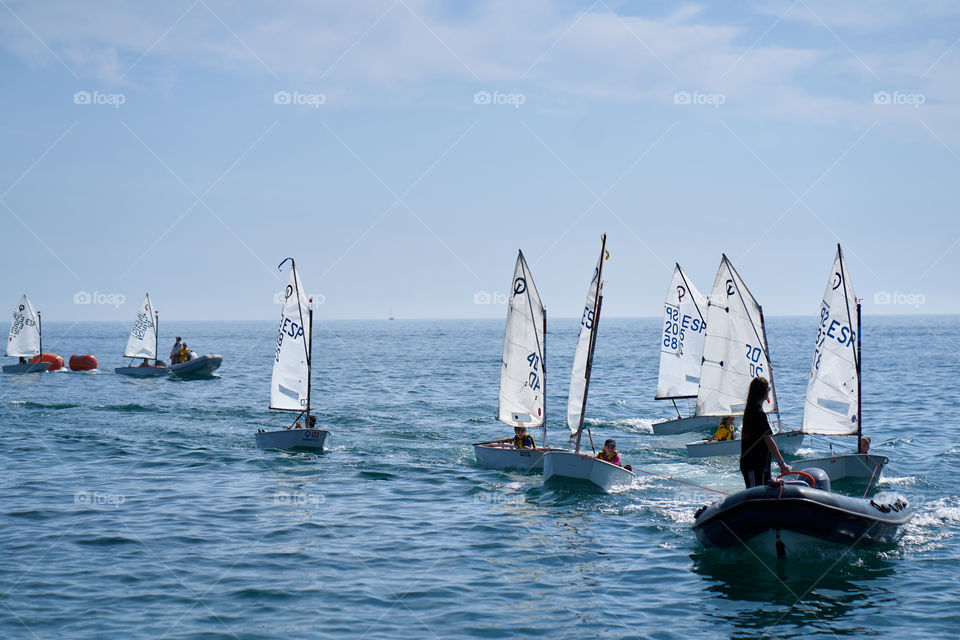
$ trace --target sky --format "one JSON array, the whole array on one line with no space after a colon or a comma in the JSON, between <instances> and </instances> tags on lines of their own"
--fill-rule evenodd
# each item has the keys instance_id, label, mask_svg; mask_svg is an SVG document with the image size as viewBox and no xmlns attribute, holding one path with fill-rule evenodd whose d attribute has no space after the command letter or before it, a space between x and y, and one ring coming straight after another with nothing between
<instances>
[{"instance_id":1,"label":"sky","mask_svg":"<svg viewBox=\"0 0 960 640\"><path fill-rule=\"evenodd\" d=\"M413 0L257 3L211 0L129 1L0 0L0 138L1 302L12 308L25 292L47 321L132 320L145 291L164 318L180 320L266 319L280 315L275 297L287 280L276 266L292 255L321 318L503 318L517 250L522 248L551 316L579 317L603 233L607 233L605 316L659 316L675 261L708 294L724 252L768 315L816 315L839 242L865 314L960 314L960 220L957 215L960 163L960 2L767 1L702 3L532 0L476 2Z\"/></svg>"}]
</instances>

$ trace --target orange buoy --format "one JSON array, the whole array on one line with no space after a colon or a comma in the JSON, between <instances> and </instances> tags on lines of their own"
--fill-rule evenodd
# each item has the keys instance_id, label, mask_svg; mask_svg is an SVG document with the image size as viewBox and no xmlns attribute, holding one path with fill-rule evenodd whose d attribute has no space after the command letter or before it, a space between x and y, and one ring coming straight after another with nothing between
<instances>
[{"instance_id":1,"label":"orange buoy","mask_svg":"<svg viewBox=\"0 0 960 640\"><path fill-rule=\"evenodd\" d=\"M87 371L96 369L98 365L98 360L91 354L79 355L73 354L69 360L69 368L73 371Z\"/></svg>"},{"instance_id":2,"label":"orange buoy","mask_svg":"<svg viewBox=\"0 0 960 640\"><path fill-rule=\"evenodd\" d=\"M46 362L50 364L49 371L55 371L64 367L65 363L63 358L58 355L50 353L42 353L42 354L33 358L32 362Z\"/></svg>"}]
</instances>

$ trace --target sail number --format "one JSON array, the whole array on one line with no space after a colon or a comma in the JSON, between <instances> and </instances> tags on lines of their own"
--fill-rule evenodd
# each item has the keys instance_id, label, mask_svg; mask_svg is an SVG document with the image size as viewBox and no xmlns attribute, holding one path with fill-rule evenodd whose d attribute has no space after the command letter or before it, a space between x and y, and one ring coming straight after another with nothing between
<instances>
[{"instance_id":1,"label":"sail number","mask_svg":"<svg viewBox=\"0 0 960 640\"><path fill-rule=\"evenodd\" d=\"M746 344L746 355L748 362L751 377L758 377L764 374L764 369L763 364L761 361L761 357L763 354L763 350L759 347L755 347L749 344Z\"/></svg>"},{"instance_id":2,"label":"sail number","mask_svg":"<svg viewBox=\"0 0 960 640\"><path fill-rule=\"evenodd\" d=\"M288 318L284 317L278 332L277 345L275 356L275 361L280 362L279 358L280 352L285 335L294 340L296 340L303 335L303 327L292 321Z\"/></svg>"},{"instance_id":3,"label":"sail number","mask_svg":"<svg viewBox=\"0 0 960 640\"><path fill-rule=\"evenodd\" d=\"M581 325L588 330L593 330L594 315L594 311L589 306L585 306L582 318Z\"/></svg>"},{"instance_id":4,"label":"sail number","mask_svg":"<svg viewBox=\"0 0 960 640\"><path fill-rule=\"evenodd\" d=\"M683 345L685 337L691 332L696 334L704 332L706 325L700 318L696 318L686 314L681 314L679 308L669 305L665 305L665 320L662 338L662 345L664 349L672 351L683 356Z\"/></svg>"},{"instance_id":5,"label":"sail number","mask_svg":"<svg viewBox=\"0 0 960 640\"><path fill-rule=\"evenodd\" d=\"M856 334L849 326L831 318L829 305L824 303L821 307L820 318L816 343L815 350L813 367L815 371L819 369L820 360L822 353L824 344L828 338L836 342L842 347L852 346L856 339Z\"/></svg>"},{"instance_id":6,"label":"sail number","mask_svg":"<svg viewBox=\"0 0 960 640\"><path fill-rule=\"evenodd\" d=\"M143 340L145 334L148 329L152 329L154 325L152 321L148 315L142 312L138 312L138 316L131 333L139 340Z\"/></svg>"},{"instance_id":7,"label":"sail number","mask_svg":"<svg viewBox=\"0 0 960 640\"><path fill-rule=\"evenodd\" d=\"M527 360L530 365L531 369L529 373L527 384L533 390L540 390L540 378L539 374L541 358L536 352L527 355Z\"/></svg>"}]
</instances>

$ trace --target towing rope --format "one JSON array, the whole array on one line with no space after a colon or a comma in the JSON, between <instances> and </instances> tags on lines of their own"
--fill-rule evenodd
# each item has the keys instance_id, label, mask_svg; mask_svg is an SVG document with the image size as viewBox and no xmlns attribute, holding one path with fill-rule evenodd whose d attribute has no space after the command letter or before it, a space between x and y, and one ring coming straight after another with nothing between
<instances>
[{"instance_id":1,"label":"towing rope","mask_svg":"<svg viewBox=\"0 0 960 640\"><path fill-rule=\"evenodd\" d=\"M667 476L650 472L641 469L633 468L631 470L635 472L639 472L647 475L660 478L701 489L721 494L727 496L732 494L725 492L682 480Z\"/></svg>"}]
</instances>

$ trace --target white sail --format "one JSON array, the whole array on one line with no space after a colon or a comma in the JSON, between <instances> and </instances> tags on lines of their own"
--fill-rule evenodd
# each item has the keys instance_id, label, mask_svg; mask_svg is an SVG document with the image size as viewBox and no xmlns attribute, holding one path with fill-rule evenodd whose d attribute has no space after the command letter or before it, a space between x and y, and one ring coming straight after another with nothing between
<instances>
[{"instance_id":1,"label":"white sail","mask_svg":"<svg viewBox=\"0 0 960 640\"><path fill-rule=\"evenodd\" d=\"M810 371L803 415L803 431L807 433L830 435L845 435L859 433L858 406L859 380L857 347L860 330L856 313L856 299L839 244L837 253L820 308L818 333Z\"/></svg>"},{"instance_id":2,"label":"white sail","mask_svg":"<svg viewBox=\"0 0 960 640\"><path fill-rule=\"evenodd\" d=\"M657 399L695 397L699 391L701 366L706 329L705 316L707 310L706 299L687 279L680 266L677 264L667 293L664 307L665 312L660 339L661 350L657 394Z\"/></svg>"},{"instance_id":3,"label":"white sail","mask_svg":"<svg viewBox=\"0 0 960 640\"><path fill-rule=\"evenodd\" d=\"M587 390L589 371L589 360L592 355L591 346L596 325L596 315L598 311L598 297L602 294L603 280L603 268L606 250L602 248L600 257L594 271L588 290L585 305L583 309L569 388L567 416L568 426L572 434L576 434L581 428L583 403Z\"/></svg>"},{"instance_id":4,"label":"white sail","mask_svg":"<svg viewBox=\"0 0 960 640\"><path fill-rule=\"evenodd\" d=\"M762 309L751 294L726 256L724 254L708 302L707 325L696 410L697 415L731 415L743 412L750 380L759 375L773 381L768 359L768 350L764 335ZM764 412L776 411L776 396L771 392L770 399L764 403Z\"/></svg>"},{"instance_id":5,"label":"white sail","mask_svg":"<svg viewBox=\"0 0 960 640\"><path fill-rule=\"evenodd\" d=\"M124 352L124 357L141 358L157 358L157 333L156 318L148 293L137 311L137 317L131 330Z\"/></svg>"},{"instance_id":6,"label":"white sail","mask_svg":"<svg viewBox=\"0 0 960 640\"><path fill-rule=\"evenodd\" d=\"M290 277L284 293L281 319L277 337L271 385L270 409L302 411L307 408L309 371L308 360L308 319L309 307L295 265L291 259Z\"/></svg>"},{"instance_id":7,"label":"white sail","mask_svg":"<svg viewBox=\"0 0 960 640\"><path fill-rule=\"evenodd\" d=\"M502 358L498 412L498 420L516 427L520 422L527 426L541 426L544 418L545 372L543 356L544 334L544 309L528 266L521 251L518 256L512 282L506 324ZM521 419L514 419L515 415Z\"/></svg>"},{"instance_id":8,"label":"white sail","mask_svg":"<svg viewBox=\"0 0 960 640\"><path fill-rule=\"evenodd\" d=\"M14 357L32 357L40 354L40 333L38 317L27 296L23 295L19 303L14 309L6 349L6 355Z\"/></svg>"}]
</instances>

